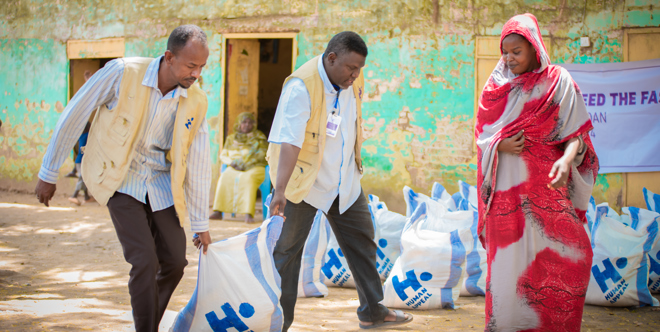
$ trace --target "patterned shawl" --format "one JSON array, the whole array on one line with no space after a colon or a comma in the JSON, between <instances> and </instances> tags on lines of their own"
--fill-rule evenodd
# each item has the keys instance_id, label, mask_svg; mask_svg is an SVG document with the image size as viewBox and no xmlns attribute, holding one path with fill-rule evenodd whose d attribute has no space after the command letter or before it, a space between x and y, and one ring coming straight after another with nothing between
<instances>
[{"instance_id":1,"label":"patterned shawl","mask_svg":"<svg viewBox=\"0 0 660 332\"><path fill-rule=\"evenodd\" d=\"M254 114L250 112L240 113L233 127L234 133L230 134L227 138L220 156L221 162L228 165L235 161L239 166L244 167L246 171L256 166L265 166L266 162L265 157L268 146L267 138L262 132L257 129ZM241 133L239 129L242 122L247 119L251 119L254 123L252 131L248 133Z\"/></svg>"},{"instance_id":2,"label":"patterned shawl","mask_svg":"<svg viewBox=\"0 0 660 332\"><path fill-rule=\"evenodd\" d=\"M543 42L536 18L532 14L516 15L506 23L501 34L500 47L504 38L513 33L523 36L534 46L540 66L537 70L519 75L512 74L503 56L487 81L481 95L476 123L475 134L478 150L479 227L478 232L482 235L487 222L488 213L492 211L491 203L495 194L498 159L497 148L502 139L512 136L524 129L525 147L520 156L522 161L520 167L521 174L530 175L516 183L510 179L502 179L513 183L502 183L500 187L521 189L497 192L503 195L511 195L509 202L519 201L521 196L536 200L548 200L541 203L551 211L566 211L566 204L572 204L581 221L586 221L585 214L598 169L598 161L588 134L593 128L578 86L564 68L552 65ZM547 175L555 161L562 156L564 143L575 137L580 137L585 144L582 153L575 160L567 186L558 190L568 190L569 202L552 202L546 198L551 196L545 191L550 180ZM497 210L508 209L498 205Z\"/></svg>"}]
</instances>

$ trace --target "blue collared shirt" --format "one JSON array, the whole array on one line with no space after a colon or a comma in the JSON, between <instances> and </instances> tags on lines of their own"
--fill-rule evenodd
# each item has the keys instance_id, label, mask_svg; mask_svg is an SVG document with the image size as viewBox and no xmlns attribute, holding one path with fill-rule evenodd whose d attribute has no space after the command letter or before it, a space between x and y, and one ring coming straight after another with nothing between
<instances>
[{"instance_id":1,"label":"blue collared shirt","mask_svg":"<svg viewBox=\"0 0 660 332\"><path fill-rule=\"evenodd\" d=\"M304 201L318 209L322 210L327 213L335 199L339 196L339 209L341 214L355 203L361 193L360 174L355 161L355 154L354 149L356 140L357 120L357 111L356 100L352 88L338 91L334 88L328 77L323 64L323 57L319 57L318 70L323 82L327 110L328 114L332 113L337 105L336 113L342 118L339 131L334 138L326 135L324 152L318 176L309 193ZM278 105L268 141L276 144L287 143L301 148L304 141L306 127L311 115L311 101L309 93L303 81L297 77L289 80L283 89Z\"/></svg>"},{"instance_id":2,"label":"blue collared shirt","mask_svg":"<svg viewBox=\"0 0 660 332\"><path fill-rule=\"evenodd\" d=\"M151 88L148 104L148 119L145 131L137 139L134 158L131 162L128 173L117 191L131 196L145 204L148 198L152 211L159 211L174 205L171 189L170 163L165 158L172 145L174 124L180 98L188 98L186 89L178 87L163 96L158 87L158 72L162 55L150 63L143 80L142 84ZM50 183L56 183L58 171L75 143L94 109L104 104L110 109L114 109L118 101L120 85L124 69L123 60L117 59L110 62L91 77L71 100L63 112L54 131L39 174L39 178ZM208 231L208 212L211 177L210 149L208 124L204 118L189 150L186 180L184 185L192 232Z\"/></svg>"}]
</instances>

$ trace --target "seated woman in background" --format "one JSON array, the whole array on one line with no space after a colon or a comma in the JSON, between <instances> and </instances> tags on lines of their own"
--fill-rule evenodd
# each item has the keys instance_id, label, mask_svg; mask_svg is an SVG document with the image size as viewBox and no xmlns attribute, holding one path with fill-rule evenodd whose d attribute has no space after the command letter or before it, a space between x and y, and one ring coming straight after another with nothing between
<instances>
[{"instance_id":1,"label":"seated woman in background","mask_svg":"<svg viewBox=\"0 0 660 332\"><path fill-rule=\"evenodd\" d=\"M586 210L598 170L598 160L588 134L593 127L579 88L565 69L551 64L535 17L530 14L514 16L504 25L500 41L502 56L481 94L475 132L478 149L479 233L487 251L488 269L486 301L486 331L580 331L583 310L592 261L592 250L589 238L584 228Z\"/></svg>"},{"instance_id":2,"label":"seated woman in background","mask_svg":"<svg viewBox=\"0 0 660 332\"><path fill-rule=\"evenodd\" d=\"M267 163L265 159L268 145L266 136L260 131L256 129L256 123L254 115L248 111L239 115L234 126L234 133L228 136L220 155L221 163L229 166L221 174L217 186L212 214L209 219L222 220L222 212L229 213L245 213L245 222L252 223L255 211L256 193L260 185L265 180L265 167Z\"/></svg>"}]
</instances>

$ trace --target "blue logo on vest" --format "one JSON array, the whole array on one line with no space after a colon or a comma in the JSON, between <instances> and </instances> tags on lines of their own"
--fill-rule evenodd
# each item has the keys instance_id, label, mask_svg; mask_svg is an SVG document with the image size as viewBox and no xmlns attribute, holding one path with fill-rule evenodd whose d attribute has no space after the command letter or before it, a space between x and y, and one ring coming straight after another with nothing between
<instances>
[{"instance_id":1,"label":"blue logo on vest","mask_svg":"<svg viewBox=\"0 0 660 332\"><path fill-rule=\"evenodd\" d=\"M255 312L254 307L248 303L242 303L239 307L239 313L237 314L229 303L226 303L220 306L226 317L220 320L214 311L209 312L205 316L210 326L214 332L227 332L229 328L233 328L240 332L250 331L249 327L242 321L238 314L244 318L249 318L253 316Z\"/></svg>"},{"instance_id":2,"label":"blue logo on vest","mask_svg":"<svg viewBox=\"0 0 660 332\"><path fill-rule=\"evenodd\" d=\"M625 268L628 262L626 257L621 257L615 261L616 269L609 258L602 261L604 268L605 269L601 271L597 264L593 266L591 270L594 278L602 291L605 295L605 299L613 303L614 303L622 296L629 285L622 277L617 270L617 268L620 270ZM607 284L607 280L611 280L613 285L610 289Z\"/></svg>"},{"instance_id":3,"label":"blue logo on vest","mask_svg":"<svg viewBox=\"0 0 660 332\"><path fill-rule=\"evenodd\" d=\"M193 122L194 118L189 118L191 119L188 119L185 125L187 129L190 129L191 124L192 126L192 120Z\"/></svg>"}]
</instances>

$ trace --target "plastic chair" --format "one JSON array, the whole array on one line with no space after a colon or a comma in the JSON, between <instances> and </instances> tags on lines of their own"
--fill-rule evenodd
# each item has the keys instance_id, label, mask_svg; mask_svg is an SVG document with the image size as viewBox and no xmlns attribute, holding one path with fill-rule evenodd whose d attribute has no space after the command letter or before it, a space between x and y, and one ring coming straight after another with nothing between
<instances>
[{"instance_id":1,"label":"plastic chair","mask_svg":"<svg viewBox=\"0 0 660 332\"><path fill-rule=\"evenodd\" d=\"M266 205L266 197L270 194L271 190L271 181L269 171L270 167L266 164L265 171L265 178L261 185L259 186L259 190L261 194L262 200L262 204L263 220L266 220L268 216L267 215L268 208ZM225 171L228 166L225 164L221 164L221 173ZM230 216L235 217L234 212ZM223 220L225 216L225 213L223 213Z\"/></svg>"}]
</instances>

